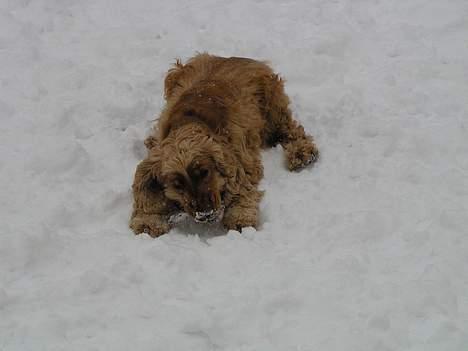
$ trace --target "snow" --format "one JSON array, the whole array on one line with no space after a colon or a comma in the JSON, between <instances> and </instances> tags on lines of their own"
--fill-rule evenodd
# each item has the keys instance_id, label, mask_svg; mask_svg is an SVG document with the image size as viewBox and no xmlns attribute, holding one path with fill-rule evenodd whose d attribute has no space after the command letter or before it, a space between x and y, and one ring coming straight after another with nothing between
<instances>
[{"instance_id":1,"label":"snow","mask_svg":"<svg viewBox=\"0 0 468 351\"><path fill-rule=\"evenodd\" d=\"M361 350L456 351L468 348L468 3L464 0L443 1L433 0L385 1L373 0L191 1L1 0L0 9L0 350L269 350ZM316 165L299 173L287 172L280 147L264 153L265 176L260 228L224 234L219 227L186 223L159 239L133 235L127 227L131 204L130 187L135 166L145 155L143 139L163 105L162 90L164 74L176 57L187 59L197 51L266 59L286 78L294 114L316 138L322 157Z\"/></svg>"}]
</instances>

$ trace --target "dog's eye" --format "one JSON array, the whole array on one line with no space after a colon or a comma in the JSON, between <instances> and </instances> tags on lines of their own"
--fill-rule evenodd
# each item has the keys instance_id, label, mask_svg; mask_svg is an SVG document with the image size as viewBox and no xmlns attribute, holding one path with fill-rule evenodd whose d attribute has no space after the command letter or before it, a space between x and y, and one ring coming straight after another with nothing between
<instances>
[{"instance_id":1,"label":"dog's eye","mask_svg":"<svg viewBox=\"0 0 468 351\"><path fill-rule=\"evenodd\" d=\"M195 117L196 115L195 110L191 109L190 109L186 111L185 112L185 116L190 117Z\"/></svg>"},{"instance_id":2,"label":"dog's eye","mask_svg":"<svg viewBox=\"0 0 468 351\"><path fill-rule=\"evenodd\" d=\"M178 179L177 179L173 181L172 186L177 190L181 190L183 189L183 185L181 181Z\"/></svg>"}]
</instances>

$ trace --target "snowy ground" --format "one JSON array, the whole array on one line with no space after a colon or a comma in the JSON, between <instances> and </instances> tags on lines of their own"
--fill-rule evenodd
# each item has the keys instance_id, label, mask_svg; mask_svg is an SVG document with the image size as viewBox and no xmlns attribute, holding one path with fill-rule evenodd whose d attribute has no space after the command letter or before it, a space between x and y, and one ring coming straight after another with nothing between
<instances>
[{"instance_id":1,"label":"snowy ground","mask_svg":"<svg viewBox=\"0 0 468 351\"><path fill-rule=\"evenodd\" d=\"M468 5L467 0L353 1L337 0L255 1L0 0L0 350L213 350L274 351L353 350L468 351ZM296 116L316 138L323 157L316 166L296 175L286 172L280 148L264 153L265 174L261 229L223 235L217 230L187 224L156 240L132 234L127 226L131 203L130 185L136 164L144 155L143 139L162 106L162 77L175 57L187 58L197 51L268 59L285 78Z\"/></svg>"}]
</instances>

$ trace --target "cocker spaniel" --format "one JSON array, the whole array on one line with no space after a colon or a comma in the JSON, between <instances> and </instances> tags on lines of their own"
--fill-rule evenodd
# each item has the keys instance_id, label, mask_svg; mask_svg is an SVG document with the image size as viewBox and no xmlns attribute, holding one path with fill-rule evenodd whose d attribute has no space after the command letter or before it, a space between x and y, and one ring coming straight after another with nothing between
<instances>
[{"instance_id":1,"label":"cocker spaniel","mask_svg":"<svg viewBox=\"0 0 468 351\"><path fill-rule=\"evenodd\" d=\"M289 170L298 170L317 160L319 154L311 136L307 135L301 125L293 119L289 107L289 97L285 94L283 81L267 64L252 59L235 57L225 58L200 53L183 65L179 60L164 79L166 104L151 135L144 141L149 155L137 166L133 186L134 203L130 226L136 234L144 232L154 237L167 233L172 225L171 216L184 212L198 222L215 222L221 220L225 228L241 231L243 227L257 226L259 208L262 192L258 190L258 185L263 176L263 168L261 160L261 149L281 144L284 149Z\"/></svg>"}]
</instances>

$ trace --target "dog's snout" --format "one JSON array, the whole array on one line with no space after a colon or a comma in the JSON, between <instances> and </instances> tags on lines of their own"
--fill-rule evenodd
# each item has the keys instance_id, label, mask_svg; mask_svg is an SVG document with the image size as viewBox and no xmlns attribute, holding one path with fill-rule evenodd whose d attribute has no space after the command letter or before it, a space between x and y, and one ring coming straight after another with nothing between
<instances>
[{"instance_id":1,"label":"dog's snout","mask_svg":"<svg viewBox=\"0 0 468 351\"><path fill-rule=\"evenodd\" d=\"M213 203L211 194L203 194L198 197L198 198L196 202L196 210L199 212L207 212L212 211L215 209L214 202Z\"/></svg>"}]
</instances>

